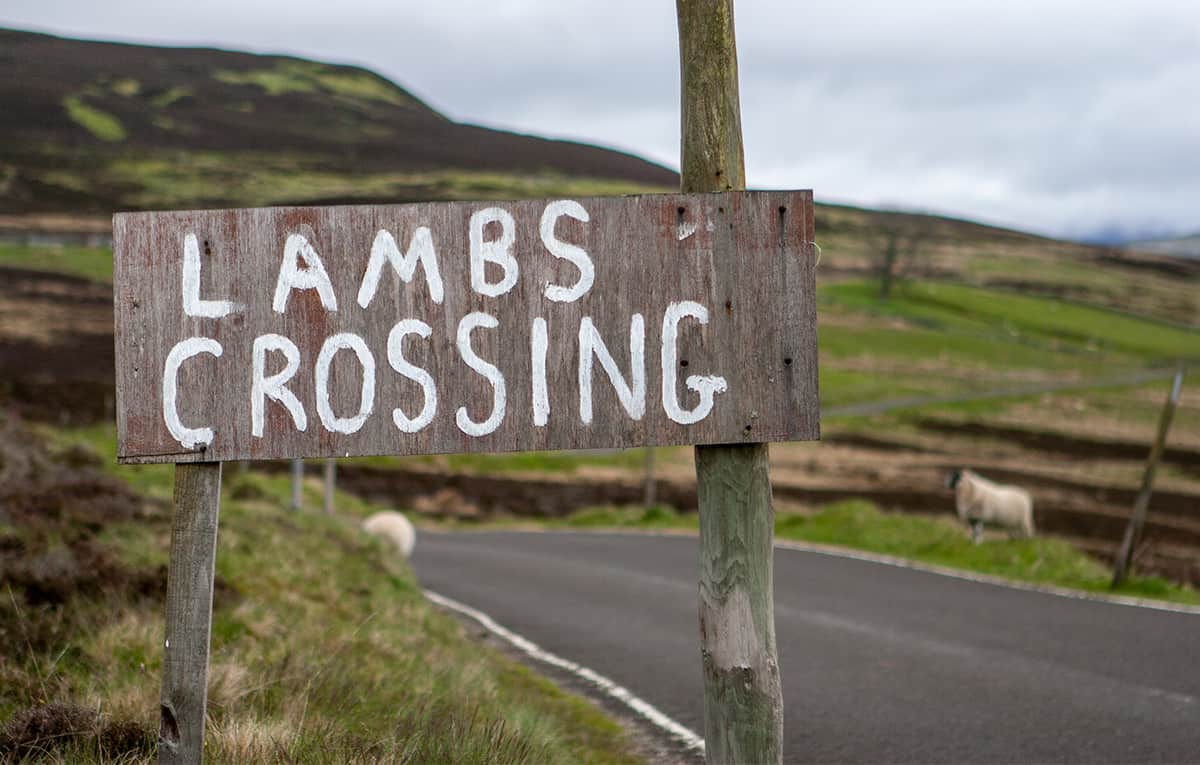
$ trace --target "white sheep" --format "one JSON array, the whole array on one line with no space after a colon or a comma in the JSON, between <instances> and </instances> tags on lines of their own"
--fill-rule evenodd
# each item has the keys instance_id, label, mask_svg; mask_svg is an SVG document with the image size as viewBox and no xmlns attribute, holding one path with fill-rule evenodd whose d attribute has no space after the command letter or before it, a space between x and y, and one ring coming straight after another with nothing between
<instances>
[{"instance_id":1,"label":"white sheep","mask_svg":"<svg viewBox=\"0 0 1200 765\"><path fill-rule=\"evenodd\" d=\"M946 485L955 491L957 514L961 520L971 525L973 542L979 543L984 523L992 523L1009 529L1011 535L1029 537L1034 536L1034 526L1031 496L1027 491L1018 487L996 484L967 469L953 471L947 477Z\"/></svg>"},{"instance_id":2,"label":"white sheep","mask_svg":"<svg viewBox=\"0 0 1200 765\"><path fill-rule=\"evenodd\" d=\"M394 511L383 511L371 515L363 524L363 528L367 533L380 537L396 546L401 554L405 559L409 558L415 544L416 533L412 524L402 513Z\"/></svg>"}]
</instances>

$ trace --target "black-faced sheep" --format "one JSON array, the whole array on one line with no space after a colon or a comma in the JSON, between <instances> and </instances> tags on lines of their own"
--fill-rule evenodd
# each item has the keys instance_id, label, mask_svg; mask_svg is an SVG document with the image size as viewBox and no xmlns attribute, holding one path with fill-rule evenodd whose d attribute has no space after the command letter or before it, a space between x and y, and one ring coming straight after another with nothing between
<instances>
[{"instance_id":1,"label":"black-faced sheep","mask_svg":"<svg viewBox=\"0 0 1200 765\"><path fill-rule=\"evenodd\" d=\"M971 525L973 542L979 543L983 523L992 523L1008 529L1012 536L1032 537L1035 533L1031 498L1028 492L1018 487L996 484L967 469L953 471L947 477L946 485L955 491L956 509L960 519Z\"/></svg>"},{"instance_id":2,"label":"black-faced sheep","mask_svg":"<svg viewBox=\"0 0 1200 765\"><path fill-rule=\"evenodd\" d=\"M382 538L386 541L396 546L401 554L405 559L409 558L415 544L416 532L410 521L401 513L394 511L383 511L371 515L363 524L364 530L371 534Z\"/></svg>"}]
</instances>

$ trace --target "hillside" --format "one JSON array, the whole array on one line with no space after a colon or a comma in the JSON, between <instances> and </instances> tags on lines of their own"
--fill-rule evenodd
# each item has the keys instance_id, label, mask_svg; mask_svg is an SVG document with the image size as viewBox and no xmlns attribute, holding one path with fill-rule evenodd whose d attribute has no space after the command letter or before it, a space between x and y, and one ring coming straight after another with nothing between
<instances>
[{"instance_id":1,"label":"hillside","mask_svg":"<svg viewBox=\"0 0 1200 765\"><path fill-rule=\"evenodd\" d=\"M941 481L947 468L965 465L1033 489L1040 528L1104 559L1121 536L1171 370L1177 361L1200 362L1200 261L1066 242L952 218L818 204L820 367L824 444L783 444L772 449L776 497L809 506L856 497L913 513L947 513L951 507ZM453 124L404 91L366 71L286 58L76 42L4 32L0 65L22 75L0 79L1 102L20 107L1 116L0 199L0 401L30 420L60 424L112 421L112 257L106 241L111 206L157 208L364 200L493 199L631 193L674 186L672 173L626 155ZM345 487L405 508L473 508L476 515L559 514L596 504L637 502L641 495L639 455L534 454L511 457L447 457L347 470ZM1193 392L1185 392L1155 492L1144 566L1180 580L1200 582L1200 408ZM661 452L659 497L683 510L696 505L690 451ZM442 140L453 133L530 149L527 155ZM511 469L529 474L507 479L497 474ZM298 113L307 117L298 125L282 117Z\"/></svg>"},{"instance_id":2,"label":"hillside","mask_svg":"<svg viewBox=\"0 0 1200 765\"><path fill-rule=\"evenodd\" d=\"M570 142L548 140L453 122L392 82L368 70L280 56L266 56L210 49L167 48L75 40L0 28L0 210L0 214L59 213L106 215L114 210L449 198L465 185L482 194L501 177L594 179L638 187L670 187L678 184L674 172L628 154Z\"/></svg>"},{"instance_id":3,"label":"hillside","mask_svg":"<svg viewBox=\"0 0 1200 765\"><path fill-rule=\"evenodd\" d=\"M1200 233L1192 235L1168 239L1147 240L1130 243L1128 247L1134 250L1151 253L1193 258L1200 258Z\"/></svg>"},{"instance_id":4,"label":"hillside","mask_svg":"<svg viewBox=\"0 0 1200 765\"><path fill-rule=\"evenodd\" d=\"M667 190L678 186L676 173L640 158L583 144L541 139L452 122L399 86L367 70L280 56L81 41L12 30L0 30L0 240L37 241L46 232L58 243L107 244L113 210L585 196ZM896 247L896 277L946 279L1116 308L1190 326L1200 323L1200 261L1074 244L951 218L820 205L817 214L818 243L824 252L838 255L823 268L823 279L875 277L890 243Z\"/></svg>"}]
</instances>

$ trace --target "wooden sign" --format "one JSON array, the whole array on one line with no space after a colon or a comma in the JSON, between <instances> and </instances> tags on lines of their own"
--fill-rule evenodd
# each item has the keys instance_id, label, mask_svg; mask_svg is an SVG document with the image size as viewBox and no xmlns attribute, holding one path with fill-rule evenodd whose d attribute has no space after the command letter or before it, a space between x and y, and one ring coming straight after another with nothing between
<instances>
[{"instance_id":1,"label":"wooden sign","mask_svg":"<svg viewBox=\"0 0 1200 765\"><path fill-rule=\"evenodd\" d=\"M812 194L797 191L645 196L567 200L116 214L114 219L116 344L119 460L126 463L186 462L809 440L819 436Z\"/></svg>"}]
</instances>

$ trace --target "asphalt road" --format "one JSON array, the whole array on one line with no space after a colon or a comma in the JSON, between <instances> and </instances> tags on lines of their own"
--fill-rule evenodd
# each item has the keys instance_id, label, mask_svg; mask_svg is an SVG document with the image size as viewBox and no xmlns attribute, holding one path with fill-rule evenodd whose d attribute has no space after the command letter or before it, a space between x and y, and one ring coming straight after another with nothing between
<instances>
[{"instance_id":1,"label":"asphalt road","mask_svg":"<svg viewBox=\"0 0 1200 765\"><path fill-rule=\"evenodd\" d=\"M779 549L775 561L777 635L785 696L785 762L1041 763L1045 762L1104 763L1162 762L1200 763L1200 616L1058 597L828 555ZM546 649L610 677L695 732L703 733L697 607L698 540L687 537L517 532L423 533L419 536L413 562L422 586L478 609Z\"/></svg>"}]
</instances>

